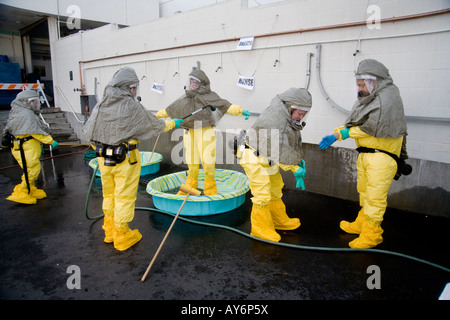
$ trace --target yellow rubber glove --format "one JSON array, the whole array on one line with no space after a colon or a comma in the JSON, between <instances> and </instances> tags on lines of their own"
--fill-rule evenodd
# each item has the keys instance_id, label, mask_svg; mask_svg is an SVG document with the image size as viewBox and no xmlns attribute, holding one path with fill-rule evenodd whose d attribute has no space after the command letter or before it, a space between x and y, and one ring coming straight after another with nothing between
<instances>
[{"instance_id":1,"label":"yellow rubber glove","mask_svg":"<svg viewBox=\"0 0 450 320\"><path fill-rule=\"evenodd\" d=\"M161 109L163 110L158 111L156 115L157 118L166 118L170 116L167 113L165 109Z\"/></svg>"},{"instance_id":2,"label":"yellow rubber glove","mask_svg":"<svg viewBox=\"0 0 450 320\"><path fill-rule=\"evenodd\" d=\"M165 121L165 129L162 131L165 132L169 131L174 128L175 128L176 124L173 120L170 120L168 119L163 121Z\"/></svg>"},{"instance_id":3,"label":"yellow rubber glove","mask_svg":"<svg viewBox=\"0 0 450 320\"><path fill-rule=\"evenodd\" d=\"M242 114L243 108L241 106L232 104L228 109L226 113L235 116L237 116Z\"/></svg>"}]
</instances>

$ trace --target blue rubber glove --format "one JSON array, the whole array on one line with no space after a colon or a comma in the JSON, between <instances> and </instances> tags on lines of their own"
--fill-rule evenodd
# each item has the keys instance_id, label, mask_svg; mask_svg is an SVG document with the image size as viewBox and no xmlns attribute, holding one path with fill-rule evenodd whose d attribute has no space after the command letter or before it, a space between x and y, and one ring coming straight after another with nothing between
<instances>
[{"instance_id":1,"label":"blue rubber glove","mask_svg":"<svg viewBox=\"0 0 450 320\"><path fill-rule=\"evenodd\" d=\"M44 153L44 149L42 144L41 146L41 155L45 154Z\"/></svg>"},{"instance_id":2,"label":"blue rubber glove","mask_svg":"<svg viewBox=\"0 0 450 320\"><path fill-rule=\"evenodd\" d=\"M51 146L53 148L51 149L56 149L58 146L58 142L56 141L54 141Z\"/></svg>"},{"instance_id":3,"label":"blue rubber glove","mask_svg":"<svg viewBox=\"0 0 450 320\"><path fill-rule=\"evenodd\" d=\"M328 135L322 138L322 140L319 144L319 147L324 150L325 149L326 149L330 146L337 140L333 133L332 135Z\"/></svg>"},{"instance_id":4,"label":"blue rubber glove","mask_svg":"<svg viewBox=\"0 0 450 320\"><path fill-rule=\"evenodd\" d=\"M173 120L175 123L175 128L179 128L181 124L184 120L182 119L173 119Z\"/></svg>"},{"instance_id":5,"label":"blue rubber glove","mask_svg":"<svg viewBox=\"0 0 450 320\"><path fill-rule=\"evenodd\" d=\"M248 120L250 116L250 112L247 110L243 110L242 112L242 116L243 114L245 116L245 120Z\"/></svg>"},{"instance_id":6,"label":"blue rubber glove","mask_svg":"<svg viewBox=\"0 0 450 320\"><path fill-rule=\"evenodd\" d=\"M300 188L303 190L305 190L305 186L304 181L306 174L306 169L304 160L303 159L299 165L300 167L294 174L296 181L296 188Z\"/></svg>"}]
</instances>

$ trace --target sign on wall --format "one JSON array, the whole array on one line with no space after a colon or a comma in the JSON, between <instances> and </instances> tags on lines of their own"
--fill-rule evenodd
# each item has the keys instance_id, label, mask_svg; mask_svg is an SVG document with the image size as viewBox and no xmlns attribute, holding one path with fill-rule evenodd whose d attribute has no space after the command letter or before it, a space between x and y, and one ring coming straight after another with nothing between
<instances>
[{"instance_id":1,"label":"sign on wall","mask_svg":"<svg viewBox=\"0 0 450 320\"><path fill-rule=\"evenodd\" d=\"M248 37L244 37L240 38L240 40L237 46L236 50L251 50L253 45L254 40L254 36L250 36Z\"/></svg>"},{"instance_id":2,"label":"sign on wall","mask_svg":"<svg viewBox=\"0 0 450 320\"><path fill-rule=\"evenodd\" d=\"M155 82L155 84L154 82L151 88L151 90L156 92L160 94L163 94L163 90L164 88L163 84L160 84Z\"/></svg>"},{"instance_id":3,"label":"sign on wall","mask_svg":"<svg viewBox=\"0 0 450 320\"><path fill-rule=\"evenodd\" d=\"M248 90L253 90L254 88L254 77L252 76L244 76L240 75L237 82L237 86Z\"/></svg>"}]
</instances>

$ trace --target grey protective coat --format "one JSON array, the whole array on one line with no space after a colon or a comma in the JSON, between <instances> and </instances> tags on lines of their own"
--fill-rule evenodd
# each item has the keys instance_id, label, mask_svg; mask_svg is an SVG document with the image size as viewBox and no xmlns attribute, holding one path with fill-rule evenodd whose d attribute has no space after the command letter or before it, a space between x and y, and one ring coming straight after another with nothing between
<instances>
[{"instance_id":1,"label":"grey protective coat","mask_svg":"<svg viewBox=\"0 0 450 320\"><path fill-rule=\"evenodd\" d=\"M145 109L140 103L133 98L130 92L130 85L139 83L139 80L133 68L125 67L116 72L104 91L103 99L94 107L92 114L84 126L83 131L88 139L91 141L109 145L117 145L128 140L133 139L143 140L151 138L164 131L165 127L165 121L157 118L150 111Z\"/></svg>"},{"instance_id":2,"label":"grey protective coat","mask_svg":"<svg viewBox=\"0 0 450 320\"><path fill-rule=\"evenodd\" d=\"M173 102L165 109L167 113L172 119L177 118L181 119L195 111L200 109L205 106L211 105L217 109L211 112L211 108L207 108L185 119L181 126L185 128L192 129L194 128L194 121L201 125L200 127L206 127L215 125L223 116L231 105L229 101L223 99L215 92L211 91L209 79L203 71L198 69L195 69L189 74L199 79L201 82L200 86L195 90L185 90L185 94Z\"/></svg>"},{"instance_id":3,"label":"grey protective coat","mask_svg":"<svg viewBox=\"0 0 450 320\"><path fill-rule=\"evenodd\" d=\"M33 108L27 99L38 97L38 94L33 90L25 90L17 95L16 99L11 102L11 109L6 126L4 131L7 131L14 136L19 135L30 135L35 134L50 135L50 130L39 117L39 110Z\"/></svg>"},{"instance_id":4,"label":"grey protective coat","mask_svg":"<svg viewBox=\"0 0 450 320\"><path fill-rule=\"evenodd\" d=\"M294 105L308 107L312 107L312 99L310 94L306 89L300 88L290 88L284 92L275 96L268 107L262 112L252 127L248 130L246 138L248 145L270 160L287 165L298 165L301 161L303 157L302 148L301 128L293 123L290 110L289 105Z\"/></svg>"}]
</instances>

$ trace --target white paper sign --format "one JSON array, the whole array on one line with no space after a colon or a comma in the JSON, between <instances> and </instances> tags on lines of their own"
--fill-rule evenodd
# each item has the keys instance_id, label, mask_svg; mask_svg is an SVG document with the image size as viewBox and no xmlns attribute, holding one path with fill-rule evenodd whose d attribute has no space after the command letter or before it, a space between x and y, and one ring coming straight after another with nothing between
<instances>
[{"instance_id":1,"label":"white paper sign","mask_svg":"<svg viewBox=\"0 0 450 320\"><path fill-rule=\"evenodd\" d=\"M239 42L237 46L236 50L251 50L253 45L254 37L255 36L251 36L249 37L242 37Z\"/></svg>"},{"instance_id":2,"label":"white paper sign","mask_svg":"<svg viewBox=\"0 0 450 320\"><path fill-rule=\"evenodd\" d=\"M242 76L240 75L237 82L237 86L248 90L253 90L254 88L254 77L252 76Z\"/></svg>"},{"instance_id":3,"label":"white paper sign","mask_svg":"<svg viewBox=\"0 0 450 320\"><path fill-rule=\"evenodd\" d=\"M164 88L163 84L155 83L154 82L151 88L151 90L156 92L160 94L163 94L163 90Z\"/></svg>"}]
</instances>

